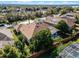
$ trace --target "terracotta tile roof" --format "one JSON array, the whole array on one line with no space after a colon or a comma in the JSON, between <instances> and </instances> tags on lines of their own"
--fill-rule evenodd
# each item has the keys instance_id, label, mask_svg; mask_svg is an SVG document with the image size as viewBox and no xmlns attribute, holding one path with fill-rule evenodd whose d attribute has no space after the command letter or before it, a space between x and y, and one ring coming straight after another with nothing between
<instances>
[{"instance_id":1,"label":"terracotta tile roof","mask_svg":"<svg viewBox=\"0 0 79 59\"><path fill-rule=\"evenodd\" d=\"M43 29L48 28L48 25L46 23L42 22L38 23L34 23L26 24L22 24L20 28L19 26L19 29L26 38L29 39L32 37L38 32Z\"/></svg>"}]
</instances>

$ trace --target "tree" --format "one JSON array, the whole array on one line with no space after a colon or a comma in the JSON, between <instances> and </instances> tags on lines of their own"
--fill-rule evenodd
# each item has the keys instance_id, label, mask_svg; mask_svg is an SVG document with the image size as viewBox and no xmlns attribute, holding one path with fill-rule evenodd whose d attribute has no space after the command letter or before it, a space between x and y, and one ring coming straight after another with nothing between
<instances>
[{"instance_id":1,"label":"tree","mask_svg":"<svg viewBox=\"0 0 79 59\"><path fill-rule=\"evenodd\" d=\"M46 17L47 16L52 15L54 14L54 10L51 8L49 9L45 12Z\"/></svg>"},{"instance_id":2,"label":"tree","mask_svg":"<svg viewBox=\"0 0 79 59\"><path fill-rule=\"evenodd\" d=\"M8 23L14 23L12 22L17 21L16 17L17 16L11 13L9 13L6 15L6 19L10 22Z\"/></svg>"},{"instance_id":3,"label":"tree","mask_svg":"<svg viewBox=\"0 0 79 59\"><path fill-rule=\"evenodd\" d=\"M63 9L61 10L60 11L61 16L62 15L67 13L68 12L64 9Z\"/></svg>"},{"instance_id":4,"label":"tree","mask_svg":"<svg viewBox=\"0 0 79 59\"><path fill-rule=\"evenodd\" d=\"M28 46L24 43L20 41L15 42L15 45L13 46L8 45L6 46L1 50L0 51L0 57L13 58L24 58L30 55L30 50Z\"/></svg>"},{"instance_id":5,"label":"tree","mask_svg":"<svg viewBox=\"0 0 79 59\"><path fill-rule=\"evenodd\" d=\"M35 13L31 13L30 15L30 19L33 20L35 19Z\"/></svg>"},{"instance_id":6,"label":"tree","mask_svg":"<svg viewBox=\"0 0 79 59\"><path fill-rule=\"evenodd\" d=\"M70 7L66 6L63 6L60 11L61 16L62 15L68 12L73 12L73 8L69 6Z\"/></svg>"},{"instance_id":7,"label":"tree","mask_svg":"<svg viewBox=\"0 0 79 59\"><path fill-rule=\"evenodd\" d=\"M19 58L21 54L21 53L16 47L12 46L8 46L10 45L6 46L5 47L3 50L4 52L3 57L10 58Z\"/></svg>"},{"instance_id":8,"label":"tree","mask_svg":"<svg viewBox=\"0 0 79 59\"><path fill-rule=\"evenodd\" d=\"M21 34L20 32L18 37L19 39L17 42L16 40L13 46L11 46L9 45L4 47L3 49L3 53L1 50L1 56L0 54L1 57L14 58L24 58L30 55L30 50L28 46L26 44L25 40L24 40L22 35Z\"/></svg>"},{"instance_id":9,"label":"tree","mask_svg":"<svg viewBox=\"0 0 79 59\"><path fill-rule=\"evenodd\" d=\"M42 17L43 13L41 11L37 11L35 14L35 16L39 18L40 17Z\"/></svg>"},{"instance_id":10,"label":"tree","mask_svg":"<svg viewBox=\"0 0 79 59\"><path fill-rule=\"evenodd\" d=\"M53 16L53 14L58 14L60 9L58 8L49 8L45 13L46 16L51 15Z\"/></svg>"},{"instance_id":11,"label":"tree","mask_svg":"<svg viewBox=\"0 0 79 59\"><path fill-rule=\"evenodd\" d=\"M52 58L56 58L58 55L57 51L58 51L56 47L54 47L50 54L51 59Z\"/></svg>"},{"instance_id":12,"label":"tree","mask_svg":"<svg viewBox=\"0 0 79 59\"><path fill-rule=\"evenodd\" d=\"M15 47L18 48L21 53L21 56L19 57L24 58L30 55L30 50L28 46L27 46L25 42L18 41L15 43Z\"/></svg>"},{"instance_id":13,"label":"tree","mask_svg":"<svg viewBox=\"0 0 79 59\"><path fill-rule=\"evenodd\" d=\"M64 20L60 20L62 21L59 21L57 25L55 25L55 28L59 29L60 31L66 34L72 34L72 28L69 27Z\"/></svg>"},{"instance_id":14,"label":"tree","mask_svg":"<svg viewBox=\"0 0 79 59\"><path fill-rule=\"evenodd\" d=\"M1 48L0 50L0 58L2 58L4 54L4 52Z\"/></svg>"},{"instance_id":15,"label":"tree","mask_svg":"<svg viewBox=\"0 0 79 59\"><path fill-rule=\"evenodd\" d=\"M60 7L54 7L56 8L52 8L50 9L52 14L58 14L61 9Z\"/></svg>"},{"instance_id":16,"label":"tree","mask_svg":"<svg viewBox=\"0 0 79 59\"><path fill-rule=\"evenodd\" d=\"M50 48L52 45L53 40L51 38L51 33L49 29L46 29L42 30L35 35L30 41L30 47L32 51L39 51L43 49Z\"/></svg>"},{"instance_id":17,"label":"tree","mask_svg":"<svg viewBox=\"0 0 79 59\"><path fill-rule=\"evenodd\" d=\"M63 6L62 9L64 9L68 12L72 12L73 10L74 9L70 6Z\"/></svg>"},{"instance_id":18,"label":"tree","mask_svg":"<svg viewBox=\"0 0 79 59\"><path fill-rule=\"evenodd\" d=\"M74 9L77 11L79 11L79 7L78 7Z\"/></svg>"},{"instance_id":19,"label":"tree","mask_svg":"<svg viewBox=\"0 0 79 59\"><path fill-rule=\"evenodd\" d=\"M21 56L21 52L15 47L11 47L9 52L8 53L6 57L13 58L19 58Z\"/></svg>"},{"instance_id":20,"label":"tree","mask_svg":"<svg viewBox=\"0 0 79 59\"><path fill-rule=\"evenodd\" d=\"M23 58L24 57L25 58L29 56L30 54L30 50L28 46L26 45L25 44L24 50L21 56Z\"/></svg>"},{"instance_id":21,"label":"tree","mask_svg":"<svg viewBox=\"0 0 79 59\"><path fill-rule=\"evenodd\" d=\"M7 56L10 50L11 46L10 45L6 45L3 49L4 53L3 57L9 57Z\"/></svg>"},{"instance_id":22,"label":"tree","mask_svg":"<svg viewBox=\"0 0 79 59\"><path fill-rule=\"evenodd\" d=\"M16 43L15 41L15 46L23 53L25 45L25 43L20 42L22 41L17 41Z\"/></svg>"},{"instance_id":23,"label":"tree","mask_svg":"<svg viewBox=\"0 0 79 59\"><path fill-rule=\"evenodd\" d=\"M22 34L20 32L18 36L19 40L15 42L15 46L18 50L19 48L20 53L21 51L21 56L20 57L24 58L30 55L30 50L28 46L27 47L26 43L25 39L24 39Z\"/></svg>"}]
</instances>

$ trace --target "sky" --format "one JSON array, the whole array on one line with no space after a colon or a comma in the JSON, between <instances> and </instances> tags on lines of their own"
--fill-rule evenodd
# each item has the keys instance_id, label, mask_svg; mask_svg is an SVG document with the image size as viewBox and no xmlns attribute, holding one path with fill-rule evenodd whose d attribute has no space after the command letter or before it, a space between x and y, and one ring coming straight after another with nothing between
<instances>
[{"instance_id":1,"label":"sky","mask_svg":"<svg viewBox=\"0 0 79 59\"><path fill-rule=\"evenodd\" d=\"M1 1L27 1L25 2L32 1L79 1L79 0L0 0Z\"/></svg>"},{"instance_id":2,"label":"sky","mask_svg":"<svg viewBox=\"0 0 79 59\"><path fill-rule=\"evenodd\" d=\"M43 4L46 5L44 4L51 5L70 5L74 4L75 5L79 5L79 0L0 0L0 4L26 4L30 5L31 4ZM28 3L27 4L27 2L28 2Z\"/></svg>"}]
</instances>

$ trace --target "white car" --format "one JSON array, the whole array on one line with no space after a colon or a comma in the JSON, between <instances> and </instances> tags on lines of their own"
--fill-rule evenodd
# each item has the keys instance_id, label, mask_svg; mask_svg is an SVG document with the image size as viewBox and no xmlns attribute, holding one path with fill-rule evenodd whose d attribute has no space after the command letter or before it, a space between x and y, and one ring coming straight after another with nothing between
<instances>
[{"instance_id":1,"label":"white car","mask_svg":"<svg viewBox=\"0 0 79 59\"><path fill-rule=\"evenodd\" d=\"M11 27L12 27L12 25L4 24L4 26L8 28Z\"/></svg>"}]
</instances>

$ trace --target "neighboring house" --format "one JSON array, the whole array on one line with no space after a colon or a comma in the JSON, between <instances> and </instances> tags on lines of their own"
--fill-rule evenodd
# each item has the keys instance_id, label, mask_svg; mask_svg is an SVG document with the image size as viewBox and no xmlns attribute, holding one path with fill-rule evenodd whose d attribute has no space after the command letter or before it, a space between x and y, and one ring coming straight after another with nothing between
<instances>
[{"instance_id":1,"label":"neighboring house","mask_svg":"<svg viewBox=\"0 0 79 59\"><path fill-rule=\"evenodd\" d=\"M4 27L0 28L0 33L2 33L8 37L12 39L13 37L12 32L8 29Z\"/></svg>"},{"instance_id":2,"label":"neighboring house","mask_svg":"<svg viewBox=\"0 0 79 59\"><path fill-rule=\"evenodd\" d=\"M56 24L60 21L63 20L67 23L69 27L73 27L75 24L75 19L66 18L58 17L53 17L49 16L45 18L47 19L44 21L52 24Z\"/></svg>"},{"instance_id":3,"label":"neighboring house","mask_svg":"<svg viewBox=\"0 0 79 59\"><path fill-rule=\"evenodd\" d=\"M75 19L64 18L65 22L67 23L69 27L74 27L75 23Z\"/></svg>"},{"instance_id":4,"label":"neighboring house","mask_svg":"<svg viewBox=\"0 0 79 59\"><path fill-rule=\"evenodd\" d=\"M7 36L9 34L5 35L6 34L0 33L0 48L3 48L7 45L13 45L14 43L14 41L10 38Z\"/></svg>"},{"instance_id":5,"label":"neighboring house","mask_svg":"<svg viewBox=\"0 0 79 59\"><path fill-rule=\"evenodd\" d=\"M59 36L57 32L60 31L54 27L50 25L47 27L50 29L52 38L57 38L55 37Z\"/></svg>"},{"instance_id":6,"label":"neighboring house","mask_svg":"<svg viewBox=\"0 0 79 59\"><path fill-rule=\"evenodd\" d=\"M61 18L66 19L65 22L66 20L66 22L70 27L75 25L75 20L76 22L75 17L76 13L72 12L71 13L67 13L61 16Z\"/></svg>"},{"instance_id":7,"label":"neighboring house","mask_svg":"<svg viewBox=\"0 0 79 59\"><path fill-rule=\"evenodd\" d=\"M75 17L73 17L77 14L73 12L69 13L67 13L63 15L61 15L62 18L66 18L75 19Z\"/></svg>"},{"instance_id":8,"label":"neighboring house","mask_svg":"<svg viewBox=\"0 0 79 59\"><path fill-rule=\"evenodd\" d=\"M34 23L26 24L22 24L18 26L15 27L17 31L20 31L28 40L32 38L35 34L44 29L45 29L49 28L52 34L52 35L58 31L57 29L52 26L49 26L51 25L44 23L46 22L38 22L36 23L35 21Z\"/></svg>"},{"instance_id":9,"label":"neighboring house","mask_svg":"<svg viewBox=\"0 0 79 59\"><path fill-rule=\"evenodd\" d=\"M58 17L47 16L45 22L50 22L48 23L56 24L63 19L59 19Z\"/></svg>"},{"instance_id":10,"label":"neighboring house","mask_svg":"<svg viewBox=\"0 0 79 59\"><path fill-rule=\"evenodd\" d=\"M0 27L0 48L4 48L6 44L7 45L13 45L14 44L13 37L13 36L10 30L5 27Z\"/></svg>"}]
</instances>

